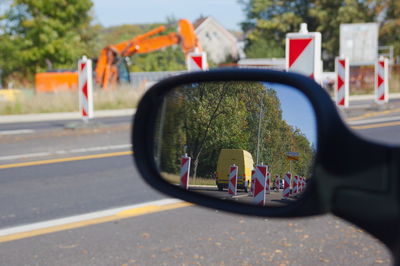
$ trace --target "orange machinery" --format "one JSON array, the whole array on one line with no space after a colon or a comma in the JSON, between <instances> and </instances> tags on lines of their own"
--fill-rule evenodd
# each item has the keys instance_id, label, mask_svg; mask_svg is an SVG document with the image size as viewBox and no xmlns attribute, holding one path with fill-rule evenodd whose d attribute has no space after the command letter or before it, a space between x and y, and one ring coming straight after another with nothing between
<instances>
[{"instance_id":1,"label":"orange machinery","mask_svg":"<svg viewBox=\"0 0 400 266\"><path fill-rule=\"evenodd\" d=\"M136 54L143 54L158 50L165 47L180 44L182 50L186 56L190 52L197 50L201 51L202 49L199 43L192 24L187 19L181 19L178 23L178 32L174 32L164 35L154 36L166 30L165 26L158 27L142 35L137 36L129 40L103 48L97 61L95 71L95 78L96 84L104 89L116 84L120 78L121 64L124 58ZM75 72L61 73L51 72L39 73L35 76L36 88L36 92L46 92L58 90L76 90L78 84L77 73ZM127 66L121 68L127 73Z\"/></svg>"},{"instance_id":2,"label":"orange machinery","mask_svg":"<svg viewBox=\"0 0 400 266\"><path fill-rule=\"evenodd\" d=\"M109 84L116 84L119 77L117 64L124 58L136 54L142 54L147 53L180 43L182 49L185 55L197 49L201 51L201 47L199 43L192 24L188 20L182 19L179 22L179 33L173 32L166 35L153 37L151 37L166 30L165 26L158 27L142 35L135 37L132 39L118 44L105 47L101 52L100 56L98 59L95 72L96 76L96 83L100 85L103 88L108 88Z\"/></svg>"}]
</instances>

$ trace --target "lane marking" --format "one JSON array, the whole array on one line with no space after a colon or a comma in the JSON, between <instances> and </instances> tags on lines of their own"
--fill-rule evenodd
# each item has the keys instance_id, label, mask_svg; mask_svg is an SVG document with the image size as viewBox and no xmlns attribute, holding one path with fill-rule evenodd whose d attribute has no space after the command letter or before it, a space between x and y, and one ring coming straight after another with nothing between
<instances>
[{"instance_id":1,"label":"lane marking","mask_svg":"<svg viewBox=\"0 0 400 266\"><path fill-rule=\"evenodd\" d=\"M393 117L387 117L375 118L363 120L361 120L348 123L351 125L371 124L374 123L385 122L389 122L393 121L400 120L400 116L395 116Z\"/></svg>"},{"instance_id":2,"label":"lane marking","mask_svg":"<svg viewBox=\"0 0 400 266\"><path fill-rule=\"evenodd\" d=\"M29 129L23 129L19 130L8 130L0 131L0 135L11 135L26 134L30 134L35 132L35 130Z\"/></svg>"},{"instance_id":3,"label":"lane marking","mask_svg":"<svg viewBox=\"0 0 400 266\"><path fill-rule=\"evenodd\" d=\"M65 162L76 161L102 158L113 157L133 154L133 152L131 151L124 151L122 152L106 153L90 155L82 156L69 157L65 158L53 159L39 161L27 162L10 164L0 165L0 169L4 169L22 167L41 165L58 163Z\"/></svg>"},{"instance_id":4,"label":"lane marking","mask_svg":"<svg viewBox=\"0 0 400 266\"><path fill-rule=\"evenodd\" d=\"M19 130L6 130L0 131L0 135L13 135L24 134L28 134L36 132L35 130L29 129L23 129Z\"/></svg>"},{"instance_id":5,"label":"lane marking","mask_svg":"<svg viewBox=\"0 0 400 266\"><path fill-rule=\"evenodd\" d=\"M373 117L381 115L389 114L397 112L400 112L400 108L397 108L393 109L384 111L380 111L367 113L356 117L353 117L346 120L348 121L353 121L360 120L366 118Z\"/></svg>"},{"instance_id":6,"label":"lane marking","mask_svg":"<svg viewBox=\"0 0 400 266\"><path fill-rule=\"evenodd\" d=\"M88 226L103 223L154 213L169 210L195 205L176 199L164 199L155 201L118 208L101 211L58 219L4 229L0 230L0 243L26 238L48 234L56 232Z\"/></svg>"},{"instance_id":7,"label":"lane marking","mask_svg":"<svg viewBox=\"0 0 400 266\"><path fill-rule=\"evenodd\" d=\"M388 127L394 126L398 126L400 125L400 121L398 121L394 122L382 123L376 124L372 124L361 126L351 126L352 129L359 130L375 128Z\"/></svg>"},{"instance_id":8,"label":"lane marking","mask_svg":"<svg viewBox=\"0 0 400 266\"><path fill-rule=\"evenodd\" d=\"M103 146L84 148L67 150L60 150L52 152L42 152L26 154L22 154L3 156L0 157L0 161L15 160L22 159L39 157L43 157L55 155L61 155L68 154L83 153L101 151L112 150L125 149L129 148L129 149L133 146L130 144L123 144L119 145L115 145Z\"/></svg>"}]
</instances>

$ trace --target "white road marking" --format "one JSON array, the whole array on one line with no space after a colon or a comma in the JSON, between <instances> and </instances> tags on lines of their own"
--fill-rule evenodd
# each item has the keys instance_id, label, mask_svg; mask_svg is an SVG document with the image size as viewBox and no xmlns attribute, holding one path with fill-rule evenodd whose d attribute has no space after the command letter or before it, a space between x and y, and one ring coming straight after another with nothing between
<instances>
[{"instance_id":1,"label":"white road marking","mask_svg":"<svg viewBox=\"0 0 400 266\"><path fill-rule=\"evenodd\" d=\"M43 157L55 155L61 155L70 154L85 153L90 152L105 151L112 150L129 149L133 146L130 144L122 144L120 145L114 145L104 146L92 147L76 149L66 150L62 150L47 152L30 153L26 154L22 154L3 156L0 157L0 161L16 160L30 158Z\"/></svg>"},{"instance_id":2,"label":"white road marking","mask_svg":"<svg viewBox=\"0 0 400 266\"><path fill-rule=\"evenodd\" d=\"M389 117L373 118L360 120L347 122L349 123L348 124L353 126L358 125L368 124L373 123L388 122L400 120L400 116L395 116L391 117Z\"/></svg>"},{"instance_id":3,"label":"white road marking","mask_svg":"<svg viewBox=\"0 0 400 266\"><path fill-rule=\"evenodd\" d=\"M46 221L30 224L20 226L8 228L0 230L0 237L20 233L27 232L35 230L43 229L55 226L65 225L68 224L85 221L115 215L123 211L129 210L141 207L152 206L162 206L170 204L184 202L177 199L168 198L165 199L148 202L127 206L105 210L79 215L67 217Z\"/></svg>"},{"instance_id":4,"label":"white road marking","mask_svg":"<svg viewBox=\"0 0 400 266\"><path fill-rule=\"evenodd\" d=\"M30 134L35 132L35 130L29 129L23 129L19 130L8 130L0 131L0 135L13 135L26 134Z\"/></svg>"}]
</instances>

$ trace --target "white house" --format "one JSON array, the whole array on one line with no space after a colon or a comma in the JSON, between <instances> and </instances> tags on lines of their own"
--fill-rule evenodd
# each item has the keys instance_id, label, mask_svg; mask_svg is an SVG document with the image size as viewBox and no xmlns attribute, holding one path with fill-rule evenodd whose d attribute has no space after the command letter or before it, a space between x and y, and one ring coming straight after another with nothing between
<instances>
[{"instance_id":1,"label":"white house","mask_svg":"<svg viewBox=\"0 0 400 266\"><path fill-rule=\"evenodd\" d=\"M234 59L238 59L240 53L238 45L238 41L234 35L218 23L214 18L210 17L204 17L206 18L201 18L194 22L195 31L198 37L200 43L203 48L207 53L207 58L215 63L221 63L225 61L228 56Z\"/></svg>"}]
</instances>

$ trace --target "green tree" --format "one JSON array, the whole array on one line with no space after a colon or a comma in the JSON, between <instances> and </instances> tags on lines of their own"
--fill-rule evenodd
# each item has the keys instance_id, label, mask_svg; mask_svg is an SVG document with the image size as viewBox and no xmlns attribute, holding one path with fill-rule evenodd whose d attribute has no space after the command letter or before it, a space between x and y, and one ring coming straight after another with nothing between
<instances>
[{"instance_id":1,"label":"green tree","mask_svg":"<svg viewBox=\"0 0 400 266\"><path fill-rule=\"evenodd\" d=\"M5 69L6 75L11 73L17 71L26 76L30 76L34 73L42 71L52 66L52 68L74 68L77 60L85 51L90 36L87 32L91 19L89 12L92 7L92 0L14 0L9 8L1 18L1 46L7 46L7 50L0 49L0 63L3 68L8 64L10 57L14 59L12 66L6 66Z\"/></svg>"}]
</instances>

